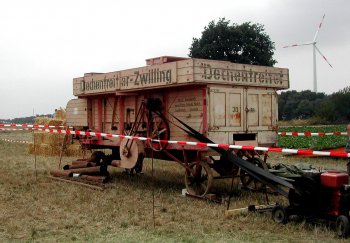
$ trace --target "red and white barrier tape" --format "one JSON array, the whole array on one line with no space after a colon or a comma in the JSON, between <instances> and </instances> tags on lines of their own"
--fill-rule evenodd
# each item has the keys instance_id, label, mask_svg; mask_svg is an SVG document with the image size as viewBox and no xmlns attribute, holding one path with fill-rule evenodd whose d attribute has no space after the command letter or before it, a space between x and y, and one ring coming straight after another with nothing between
<instances>
[{"instance_id":1,"label":"red and white barrier tape","mask_svg":"<svg viewBox=\"0 0 350 243\"><path fill-rule=\"evenodd\" d=\"M15 143L25 143L23 144L31 143L29 141L19 140L4 139L0 139L1 141Z\"/></svg>"},{"instance_id":2,"label":"red and white barrier tape","mask_svg":"<svg viewBox=\"0 0 350 243\"><path fill-rule=\"evenodd\" d=\"M320 132L316 133L306 132L298 133L300 132L278 132L278 135L283 136L321 136L338 135L347 135L347 132L332 132L328 133Z\"/></svg>"},{"instance_id":3,"label":"red and white barrier tape","mask_svg":"<svg viewBox=\"0 0 350 243\"><path fill-rule=\"evenodd\" d=\"M32 128L35 130L40 130L46 132L53 133L66 134L88 136L114 138L123 138L135 140L148 141L164 143L172 144L187 145L201 147L215 147L227 149L231 148L233 149L248 150L252 150L270 152L290 153L294 154L311 155L316 155L336 157L350 157L350 153L342 152L333 152L319 151L296 149L275 148L267 147L260 147L241 145L217 144L212 143L192 142L184 141L160 140L143 137L122 135L94 132L77 131L57 129L50 129L53 128L63 127L61 126L38 125L22 124L0 124L0 127L23 127ZM316 133L320 136L328 135L328 133ZM312 133L301 133L305 136L311 136ZM289 133L291 134L301 134L299 133ZM284 134L282 131L281 133L282 137ZM287 131L285 134L287 135ZM339 135L343 135L342 133ZM296 136L298 135L291 135Z\"/></svg>"},{"instance_id":4,"label":"red and white barrier tape","mask_svg":"<svg viewBox=\"0 0 350 243\"><path fill-rule=\"evenodd\" d=\"M278 135L283 136L320 136L339 135L347 135L347 133L345 132L332 132L328 133L320 132L315 133L309 132L278 132ZM23 124L0 124L0 128L2 131L1 127L15 127L34 128L54 128L58 129L60 128L64 128L64 126L54 125L47 125L29 124L25 123Z\"/></svg>"},{"instance_id":5,"label":"red and white barrier tape","mask_svg":"<svg viewBox=\"0 0 350 243\"><path fill-rule=\"evenodd\" d=\"M47 125L30 124L25 123L23 124L0 124L0 127L18 127L35 128L64 128L64 126L56 125L49 125L45 124Z\"/></svg>"},{"instance_id":6,"label":"red and white barrier tape","mask_svg":"<svg viewBox=\"0 0 350 243\"><path fill-rule=\"evenodd\" d=\"M34 129L32 128L0 128L0 131L22 131L26 130L30 131Z\"/></svg>"},{"instance_id":7,"label":"red and white barrier tape","mask_svg":"<svg viewBox=\"0 0 350 243\"><path fill-rule=\"evenodd\" d=\"M40 130L46 132L53 133L66 134L86 136L114 138L124 138L134 140L149 141L161 143L176 144L183 145L187 145L201 147L214 147L226 149L233 148L231 149L248 150L252 150L268 152L273 152L286 153L306 155L315 155L335 157L346 157L350 158L350 153L342 152L335 152L319 151L296 149L291 149L279 148L251 146L241 145L220 144L197 142L179 141L165 140L161 140L135 136L121 135L112 134L96 132L75 131L69 130L51 129L47 129L35 129Z\"/></svg>"}]
</instances>

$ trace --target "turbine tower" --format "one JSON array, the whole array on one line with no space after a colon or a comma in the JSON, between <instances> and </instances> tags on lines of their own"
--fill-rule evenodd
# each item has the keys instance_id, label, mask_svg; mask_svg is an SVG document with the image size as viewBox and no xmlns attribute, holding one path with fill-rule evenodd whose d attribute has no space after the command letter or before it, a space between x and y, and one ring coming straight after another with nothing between
<instances>
[{"instance_id":1,"label":"turbine tower","mask_svg":"<svg viewBox=\"0 0 350 243\"><path fill-rule=\"evenodd\" d=\"M319 31L322 25L323 21L325 17L325 14L324 14L316 32L314 38L312 42L309 42L301 44L296 44L282 47L284 48L295 47L308 45L312 45L313 47L313 91L316 92L317 92L317 79L316 62L316 51L318 52L329 65L332 69L333 68L332 66L325 56L324 56L316 45L317 43L317 39Z\"/></svg>"}]
</instances>

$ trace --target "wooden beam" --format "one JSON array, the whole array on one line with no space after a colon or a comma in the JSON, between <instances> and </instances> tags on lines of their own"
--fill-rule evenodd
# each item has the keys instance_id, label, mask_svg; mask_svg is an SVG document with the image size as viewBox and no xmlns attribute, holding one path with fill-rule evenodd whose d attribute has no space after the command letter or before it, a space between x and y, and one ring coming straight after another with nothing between
<instances>
[{"instance_id":1,"label":"wooden beam","mask_svg":"<svg viewBox=\"0 0 350 243\"><path fill-rule=\"evenodd\" d=\"M70 183L82 186L87 187L91 189L103 191L104 189L105 188L100 186L94 185L92 185L77 181L61 178L57 177L47 176L47 178L58 181L61 181Z\"/></svg>"}]
</instances>

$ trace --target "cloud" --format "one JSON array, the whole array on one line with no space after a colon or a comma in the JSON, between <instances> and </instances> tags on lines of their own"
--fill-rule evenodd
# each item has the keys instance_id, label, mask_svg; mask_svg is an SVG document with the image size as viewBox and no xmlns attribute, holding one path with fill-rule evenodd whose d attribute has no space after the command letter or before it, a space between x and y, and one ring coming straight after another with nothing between
<instances>
[{"instance_id":1,"label":"cloud","mask_svg":"<svg viewBox=\"0 0 350 243\"><path fill-rule=\"evenodd\" d=\"M321 92L331 93L348 85L349 70L347 62L350 49L348 42L350 35L349 29L350 19L348 12L350 1L344 0L283 0L248 0L186 1L166 2L157 0L145 1L67 1L52 2L41 0L33 1L3 1L0 5L0 50L1 84L0 99L1 105L0 118L8 118L31 115L34 107L36 113L52 113L55 108L66 105L67 101L72 98L72 78L81 76L86 72L107 72L143 66L146 58L164 55L187 56L193 37L200 37L204 27L211 21L224 17L234 23L251 22L264 24L267 32L276 45L277 66L290 68L291 89L303 90L312 88L312 48L306 47L283 49L284 45L303 42L312 40L322 16L326 12L326 17L319 35L318 46L334 66L331 70L321 58L317 57L319 88Z\"/></svg>"}]
</instances>

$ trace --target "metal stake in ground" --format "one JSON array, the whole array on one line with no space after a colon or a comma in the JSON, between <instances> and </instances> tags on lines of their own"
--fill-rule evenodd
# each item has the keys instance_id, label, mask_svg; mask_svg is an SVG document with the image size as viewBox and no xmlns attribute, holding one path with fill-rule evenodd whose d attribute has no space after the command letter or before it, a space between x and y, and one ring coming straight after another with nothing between
<instances>
[{"instance_id":1,"label":"metal stake in ground","mask_svg":"<svg viewBox=\"0 0 350 243\"><path fill-rule=\"evenodd\" d=\"M232 175L232 179L230 189L228 202L227 206L227 210L229 210L231 198L233 193L233 188L234 180L235 176L233 172Z\"/></svg>"},{"instance_id":2,"label":"metal stake in ground","mask_svg":"<svg viewBox=\"0 0 350 243\"><path fill-rule=\"evenodd\" d=\"M68 134L65 134L63 140L61 149L60 154L58 169L61 169L61 164L63 153L66 148L66 143L68 136Z\"/></svg>"},{"instance_id":3,"label":"metal stake in ground","mask_svg":"<svg viewBox=\"0 0 350 243\"><path fill-rule=\"evenodd\" d=\"M151 150L152 161L151 165L152 169L152 209L153 223L154 229L155 227L155 191L154 174L154 152L155 151Z\"/></svg>"},{"instance_id":4,"label":"metal stake in ground","mask_svg":"<svg viewBox=\"0 0 350 243\"><path fill-rule=\"evenodd\" d=\"M36 145L35 141L34 128L32 131L33 147L34 159L35 173L35 177L37 181L37 169L36 162L37 164L36 155ZM34 108L33 110L33 117L34 115Z\"/></svg>"}]
</instances>

